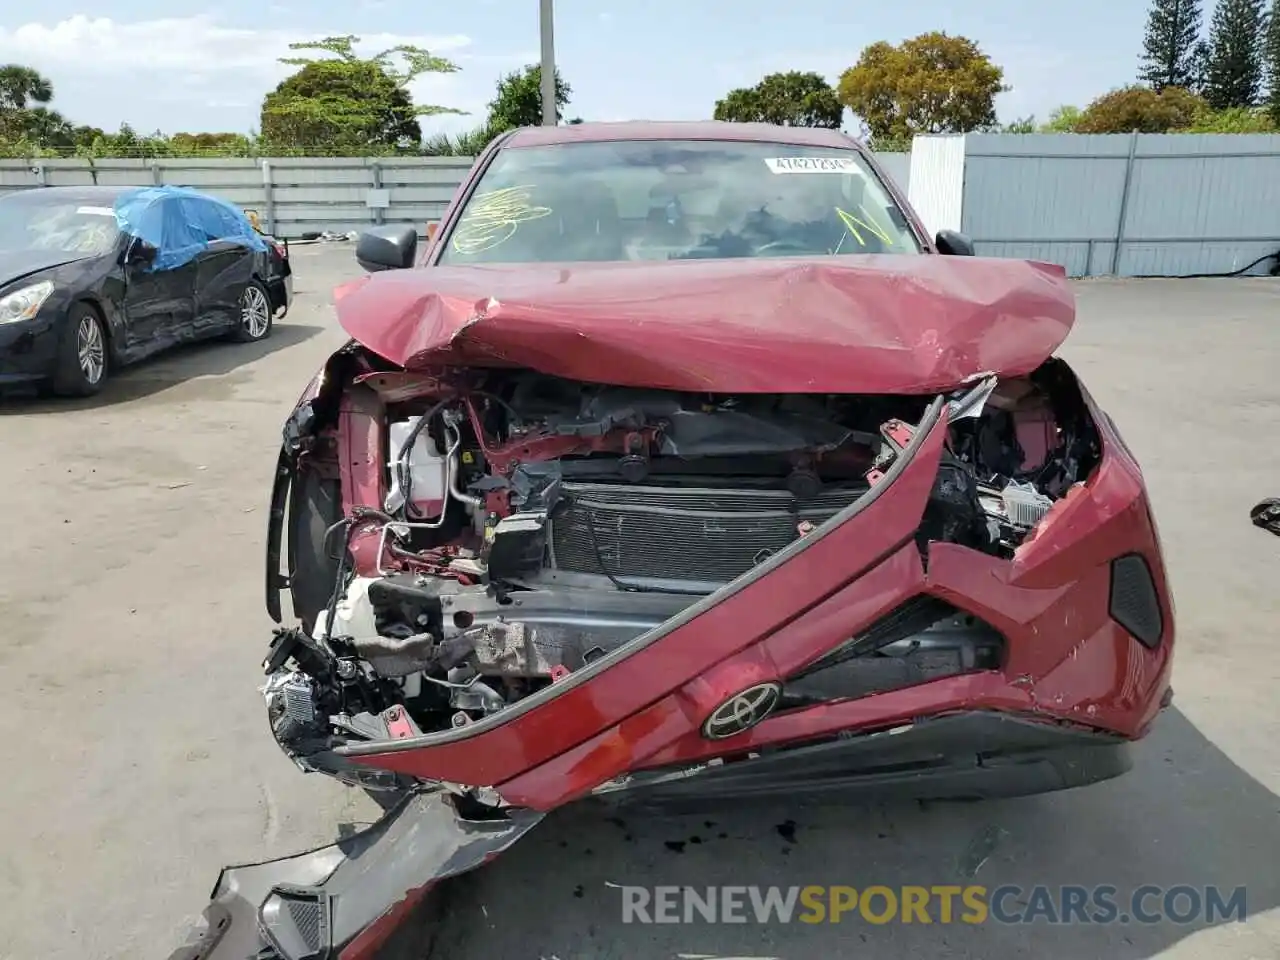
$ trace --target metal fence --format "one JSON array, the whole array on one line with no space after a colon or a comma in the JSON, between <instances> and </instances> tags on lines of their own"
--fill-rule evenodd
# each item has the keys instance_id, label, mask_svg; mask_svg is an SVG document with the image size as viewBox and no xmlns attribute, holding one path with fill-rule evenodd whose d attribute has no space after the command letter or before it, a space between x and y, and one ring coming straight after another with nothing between
<instances>
[{"instance_id":1,"label":"metal fence","mask_svg":"<svg viewBox=\"0 0 1280 960\"><path fill-rule=\"evenodd\" d=\"M957 185L954 172L944 174L962 194L962 229L973 238L980 254L1045 260L1062 264L1071 275L1170 276L1233 272L1280 250L1280 136L1269 135L969 135L964 138L963 172ZM1267 271L1271 263L1263 263L1251 272Z\"/></svg>"},{"instance_id":2,"label":"metal fence","mask_svg":"<svg viewBox=\"0 0 1280 960\"><path fill-rule=\"evenodd\" d=\"M245 208L257 211L267 232L291 239L326 231L345 233L383 223L403 222L421 225L440 217L472 163L471 157L416 157L412 158L226 158L163 160L135 159L0 160L0 192L43 186L165 184L187 186L214 194Z\"/></svg>"}]
</instances>

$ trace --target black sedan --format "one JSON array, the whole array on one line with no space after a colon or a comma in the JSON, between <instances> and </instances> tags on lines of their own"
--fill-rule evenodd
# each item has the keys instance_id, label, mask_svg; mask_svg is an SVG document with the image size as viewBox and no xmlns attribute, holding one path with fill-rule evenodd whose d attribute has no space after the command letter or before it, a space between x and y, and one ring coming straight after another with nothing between
<instances>
[{"instance_id":1,"label":"black sedan","mask_svg":"<svg viewBox=\"0 0 1280 960\"><path fill-rule=\"evenodd\" d=\"M0 387L22 383L42 385L61 395L86 396L100 391L112 371L175 344L217 336L253 343L271 335L273 319L286 313L292 296L292 279L287 247L267 237L250 244L209 235L180 265L169 267L155 245L120 228L118 202L139 190L131 187L54 187L20 191L0 197ZM208 222L227 222L230 207L224 202L190 190L156 198L154 214L190 225L203 222L202 213L211 213Z\"/></svg>"}]
</instances>

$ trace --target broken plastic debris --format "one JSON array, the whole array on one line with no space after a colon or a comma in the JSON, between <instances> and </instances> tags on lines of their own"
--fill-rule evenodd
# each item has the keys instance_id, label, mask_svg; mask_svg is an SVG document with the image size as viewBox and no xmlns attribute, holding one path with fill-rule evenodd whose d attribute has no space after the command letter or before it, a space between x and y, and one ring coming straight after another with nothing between
<instances>
[{"instance_id":1,"label":"broken plastic debris","mask_svg":"<svg viewBox=\"0 0 1280 960\"><path fill-rule=\"evenodd\" d=\"M951 421L978 417L998 385L998 378L989 372L966 378L964 382L966 386L978 380L976 384L964 391L954 394L948 404L948 416Z\"/></svg>"},{"instance_id":2,"label":"broken plastic debris","mask_svg":"<svg viewBox=\"0 0 1280 960\"><path fill-rule=\"evenodd\" d=\"M1033 484L1010 481L1002 492L1002 498L1007 516L1013 524L1025 527L1034 527L1049 511L1055 501L1037 490Z\"/></svg>"}]
</instances>

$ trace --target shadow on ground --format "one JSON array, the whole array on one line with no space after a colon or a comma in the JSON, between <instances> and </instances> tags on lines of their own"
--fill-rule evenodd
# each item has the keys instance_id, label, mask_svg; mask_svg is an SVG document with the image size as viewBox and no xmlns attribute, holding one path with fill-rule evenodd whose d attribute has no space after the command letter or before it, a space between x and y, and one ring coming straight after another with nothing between
<instances>
[{"instance_id":1,"label":"shadow on ground","mask_svg":"<svg viewBox=\"0 0 1280 960\"><path fill-rule=\"evenodd\" d=\"M40 397L32 389L24 393L16 390L0 395L0 415L56 414L79 410L90 410L141 399L202 377L225 377L260 359L305 341L326 331L322 326L277 322L269 338L255 343L239 344L216 339L178 346L115 372L99 395L83 399ZM222 399L216 387L211 389L209 399ZM306 384L299 383L299 393ZM202 399L194 395L188 399Z\"/></svg>"},{"instance_id":2,"label":"shadow on ground","mask_svg":"<svg viewBox=\"0 0 1280 960\"><path fill-rule=\"evenodd\" d=\"M720 810L710 815L650 818L585 806L560 811L492 866L447 884L429 913L434 936L425 937L425 913L381 953L380 960L531 960L653 960L683 957L782 960L849 955L910 958L930 956L1075 960L1088 955L1123 960L1154 957L1203 928L1204 923L1019 924L943 925L935 908L932 924L872 924L851 913L838 924L711 924L624 925L618 884L665 885L853 886L1016 885L1114 885L1120 910L1126 910L1133 890L1144 885L1244 888L1250 918L1280 904L1280 873L1275 866L1280 847L1280 800L1218 750L1177 709L1170 709L1138 752L1134 770L1116 781L1052 795L999 802L897 806L771 804ZM1263 935L1237 925L1231 932L1243 937ZM1251 955L1272 955L1264 942ZM1005 908L1024 909L1014 897ZM1143 906L1159 908L1159 897Z\"/></svg>"}]
</instances>

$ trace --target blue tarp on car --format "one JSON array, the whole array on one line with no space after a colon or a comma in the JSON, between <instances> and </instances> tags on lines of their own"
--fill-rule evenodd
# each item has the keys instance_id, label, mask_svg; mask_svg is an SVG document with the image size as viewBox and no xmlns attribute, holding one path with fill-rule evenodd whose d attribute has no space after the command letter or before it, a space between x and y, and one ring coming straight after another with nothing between
<instances>
[{"instance_id":1,"label":"blue tarp on car","mask_svg":"<svg viewBox=\"0 0 1280 960\"><path fill-rule=\"evenodd\" d=\"M150 268L157 271L174 269L188 263L214 242L231 242L262 253L267 250L267 243L237 206L185 187L157 186L140 188L121 195L114 204L114 212L121 231L156 248L157 254Z\"/></svg>"}]
</instances>

